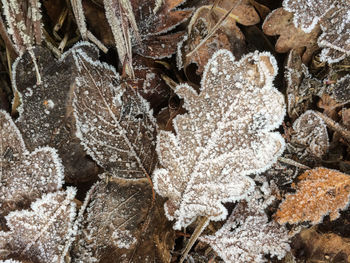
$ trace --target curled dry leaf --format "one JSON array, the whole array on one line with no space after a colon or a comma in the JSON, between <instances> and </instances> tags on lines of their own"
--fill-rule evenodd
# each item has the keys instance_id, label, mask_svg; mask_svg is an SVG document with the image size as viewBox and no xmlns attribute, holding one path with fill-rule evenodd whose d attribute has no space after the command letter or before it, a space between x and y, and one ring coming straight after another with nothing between
<instances>
[{"instance_id":1,"label":"curled dry leaf","mask_svg":"<svg viewBox=\"0 0 350 263\"><path fill-rule=\"evenodd\" d=\"M266 200L261 200L256 193L254 197L250 197L249 201L241 201L235 208L221 229L211 236L203 236L198 239L209 244L225 262L246 263L246 262L257 263L268 262L264 256L266 253L282 259L290 248L288 242L289 238L287 229L283 226L282 227L273 221L269 221L267 216L264 211L267 205Z\"/></svg>"},{"instance_id":2,"label":"curled dry leaf","mask_svg":"<svg viewBox=\"0 0 350 263\"><path fill-rule=\"evenodd\" d=\"M36 77L31 67L32 63L28 53L24 54L16 60L13 66L13 85L18 93L22 103L19 109L20 116L16 123L24 138L26 144L29 150L34 150L36 147L48 145L57 149L65 167L65 177L68 182L84 181L93 179L98 173L98 166L88 157L75 134L75 121L72 112L72 84L77 74L78 69L76 68L73 57L73 50L78 49L83 49L97 57L98 55L96 48L91 44L84 42L77 45L65 53L60 60L56 60L48 50L41 47L38 47L33 50L37 58L37 63L41 76L42 84L36 85Z\"/></svg>"},{"instance_id":3,"label":"curled dry leaf","mask_svg":"<svg viewBox=\"0 0 350 263\"><path fill-rule=\"evenodd\" d=\"M294 120L311 107L311 104L315 95L323 94L324 87L323 83L319 80L311 76L306 66L302 62L301 57L296 50L291 50L288 56L286 65L286 69L284 75L287 85L286 89L287 97L287 112L289 117Z\"/></svg>"},{"instance_id":4,"label":"curled dry leaf","mask_svg":"<svg viewBox=\"0 0 350 263\"><path fill-rule=\"evenodd\" d=\"M190 78L192 73L187 70L191 63L195 63L197 67L196 74L201 75L207 62L216 51L220 49L227 49L233 52L235 58L240 59L246 52L246 47L244 35L236 24L237 23L248 26L256 24L261 20L251 1L247 0L241 1L228 1L219 1L217 5L205 5L199 8L192 17L188 27L188 39L183 43L178 43L184 47L179 48L178 59L178 67L184 67L188 77ZM228 16L216 30L213 34L211 33L216 25L227 13L232 8L234 8ZM210 33L212 36L207 39L206 38ZM203 45L201 43L205 41Z\"/></svg>"},{"instance_id":5,"label":"curled dry leaf","mask_svg":"<svg viewBox=\"0 0 350 263\"><path fill-rule=\"evenodd\" d=\"M136 88L138 92L141 96L149 102L152 109L157 112L166 104L170 96L170 89L162 78L161 76L164 72L158 63L153 60L137 55L133 57L133 66L135 77L131 82L132 87Z\"/></svg>"},{"instance_id":6,"label":"curled dry leaf","mask_svg":"<svg viewBox=\"0 0 350 263\"><path fill-rule=\"evenodd\" d=\"M147 102L137 93L135 89L121 82L119 75L114 68L91 57L80 49L75 49L74 54L75 62L79 72L74 84L73 101L74 114L76 121L77 136L88 153L99 165L108 171L115 177L119 177L129 179L135 179L147 177L152 173L157 161L157 157L155 149L155 140L157 132L155 120Z\"/></svg>"},{"instance_id":7,"label":"curled dry leaf","mask_svg":"<svg viewBox=\"0 0 350 263\"><path fill-rule=\"evenodd\" d=\"M316 157L320 158L326 154L328 150L329 146L329 141L327 129L326 125L321 117L319 117L314 111L310 110L300 116L293 124L293 129L295 133L292 135L291 142L296 144L301 145L307 148L307 154L311 154Z\"/></svg>"},{"instance_id":8,"label":"curled dry leaf","mask_svg":"<svg viewBox=\"0 0 350 263\"><path fill-rule=\"evenodd\" d=\"M9 231L0 231L0 259L5 259L9 258L21 260L29 260L42 263L51 262L63 262L67 252L73 239L75 232L73 228L73 221L75 217L75 204L73 201L76 191L74 188L67 188L66 192L61 191L44 195L39 199L31 204L31 209L11 212L6 218Z\"/></svg>"},{"instance_id":9,"label":"curled dry leaf","mask_svg":"<svg viewBox=\"0 0 350 263\"><path fill-rule=\"evenodd\" d=\"M302 61L307 64L311 59L314 52L318 50L317 39L320 33L320 27L316 26L313 30L307 33L300 29L294 26L293 21L293 14L289 12L282 8L278 8L270 13L266 18L263 24L262 28L265 34L270 35L280 35L276 43L275 48L277 52L283 53L287 52L292 49L298 50L302 55Z\"/></svg>"},{"instance_id":10,"label":"curled dry leaf","mask_svg":"<svg viewBox=\"0 0 350 263\"><path fill-rule=\"evenodd\" d=\"M102 181L95 184L90 191L87 196L89 200L87 209L82 218L81 227L79 238L74 245L72 258L73 262L116 262L116 258L120 262L170 262L171 257L170 252L174 244L175 234L165 216L162 207L162 203L158 197L155 204L152 202L152 189L146 179L142 179L135 181L129 181L122 179L113 179L113 181L106 183Z\"/></svg>"},{"instance_id":11,"label":"curled dry leaf","mask_svg":"<svg viewBox=\"0 0 350 263\"><path fill-rule=\"evenodd\" d=\"M280 134L269 131L279 126L285 114L285 108L283 96L273 87L272 82L277 70L275 59L268 53L250 53L239 61L235 61L232 54L226 50L220 50L211 58L206 67L201 84L201 91L199 95L192 87L185 84L179 85L176 89L176 93L185 100L184 106L189 112L178 116L174 119L175 135L171 132L159 131L157 149L160 161L164 168L158 169L154 172L154 188L161 195L169 198L165 205L166 216L171 220L176 219L174 228L179 229L188 225L199 216L205 216L212 220L220 220L226 218L227 211L221 202L241 200L252 189L254 182L246 175L264 171L273 163L283 150L284 142Z\"/></svg>"},{"instance_id":12,"label":"curled dry leaf","mask_svg":"<svg viewBox=\"0 0 350 263\"><path fill-rule=\"evenodd\" d=\"M320 167L307 171L297 178L300 180L296 188L297 192L294 194L289 194L280 206L276 214L276 219L280 224L287 223L297 223L305 221L310 221L311 224L316 224L320 223L325 215L329 214L331 220L336 220L339 216L339 210L345 209L349 203L350 193L350 176L335 170Z\"/></svg>"},{"instance_id":13,"label":"curled dry leaf","mask_svg":"<svg viewBox=\"0 0 350 263\"><path fill-rule=\"evenodd\" d=\"M62 187L64 177L62 164L56 152L53 148L45 147L35 149L33 152L29 152L26 147L19 131L9 115L5 111L0 111L0 202L0 222L3 221L3 217L9 212L14 210L28 207L30 203L45 193L56 191Z\"/></svg>"}]
</instances>

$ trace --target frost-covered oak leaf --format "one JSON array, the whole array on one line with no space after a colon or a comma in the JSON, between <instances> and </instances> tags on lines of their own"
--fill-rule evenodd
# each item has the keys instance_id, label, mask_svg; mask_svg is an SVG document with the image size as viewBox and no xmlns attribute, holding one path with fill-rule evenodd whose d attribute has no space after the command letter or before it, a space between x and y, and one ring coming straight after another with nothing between
<instances>
[{"instance_id":1,"label":"frost-covered oak leaf","mask_svg":"<svg viewBox=\"0 0 350 263\"><path fill-rule=\"evenodd\" d=\"M280 223L291 223L291 224L305 221L309 221L313 224L317 224L321 222L324 216L329 214L331 220L335 220L340 216L339 211L344 209L349 205L350 191L350 176L335 170L320 167L307 171L297 178L300 180L296 188L297 192L296 193L287 195L285 200L281 204L276 214L276 220Z\"/></svg>"},{"instance_id":2,"label":"frost-covered oak leaf","mask_svg":"<svg viewBox=\"0 0 350 263\"><path fill-rule=\"evenodd\" d=\"M29 152L25 145L21 134L8 113L0 110L0 218L5 215L10 211L29 206L30 202L41 196L43 193L54 192L61 188L63 181L63 167L55 149L48 147L37 148L33 152Z\"/></svg>"},{"instance_id":3,"label":"frost-covered oak leaf","mask_svg":"<svg viewBox=\"0 0 350 263\"><path fill-rule=\"evenodd\" d=\"M124 262L162 262L166 263L170 261L170 251L174 245L175 233L172 229L171 224L165 217L162 207L163 204L158 197L154 206L152 203L152 189L147 179L133 181L122 179L115 179L108 183L103 181L97 182L90 190L85 201L87 208L79 218L81 225L79 237L73 246L72 253L72 262L79 262ZM113 258L114 260L108 261L109 258Z\"/></svg>"},{"instance_id":4,"label":"frost-covered oak leaf","mask_svg":"<svg viewBox=\"0 0 350 263\"><path fill-rule=\"evenodd\" d=\"M227 211L221 202L235 201L244 198L246 193L252 189L254 183L247 175L264 171L273 164L284 148L284 141L280 134L269 132L280 125L285 113L284 97L273 86L272 82L277 72L276 60L268 53L250 53L237 62L228 50L219 50L210 60L205 69L201 83L201 91L199 95L192 87L185 84L180 85L176 88L176 92L180 97L184 98L187 114L177 116L174 120L176 135L170 132L161 131L158 136L157 150L161 165L165 168L157 169L154 173L154 182L155 190L162 196L170 198L165 205L166 216L171 220L176 219L174 228L179 229L188 225L195 220L197 216L206 216L211 220L220 220L226 218Z\"/></svg>"},{"instance_id":5,"label":"frost-covered oak leaf","mask_svg":"<svg viewBox=\"0 0 350 263\"><path fill-rule=\"evenodd\" d=\"M349 8L350 4L350 0L325 0L321 1L313 0L304 0L300 1L292 0L284 0L283 7L285 10L294 14L293 21L295 27L300 28L307 33L311 32L316 26L321 25L322 33L317 40L319 47L323 48L320 57L322 61L326 61L330 63L338 62L339 61L350 55L350 12Z\"/></svg>"},{"instance_id":6,"label":"frost-covered oak leaf","mask_svg":"<svg viewBox=\"0 0 350 263\"><path fill-rule=\"evenodd\" d=\"M233 211L222 228L213 235L200 237L199 239L209 244L225 262L246 263L246 262L255 263L262 263L267 261L264 255L267 254L278 257L279 259L283 258L290 249L288 242L289 238L287 229L273 221L269 221L267 216L264 211L265 205L263 200L251 199L248 202L244 201L240 202Z\"/></svg>"},{"instance_id":7,"label":"frost-covered oak leaf","mask_svg":"<svg viewBox=\"0 0 350 263\"><path fill-rule=\"evenodd\" d=\"M15 211L6 216L7 224L10 230L0 232L0 258L3 259L9 258L23 260L30 260L34 262L64 262L64 258L73 239L72 237L76 231L73 228L73 221L75 217L75 204L73 201L76 191L74 188L67 188L67 191L61 191L44 195L39 199L31 204L31 209L27 210Z\"/></svg>"},{"instance_id":8,"label":"frost-covered oak leaf","mask_svg":"<svg viewBox=\"0 0 350 263\"><path fill-rule=\"evenodd\" d=\"M94 60L81 50L75 50L75 62L79 72L74 84L73 104L74 114L76 120L77 136L90 156L102 167L116 177L120 177L128 179L135 179L142 178L151 174L157 162L157 157L155 149L156 133L157 133L155 120L147 102L131 87L122 83L118 74L114 68L97 60Z\"/></svg>"}]
</instances>

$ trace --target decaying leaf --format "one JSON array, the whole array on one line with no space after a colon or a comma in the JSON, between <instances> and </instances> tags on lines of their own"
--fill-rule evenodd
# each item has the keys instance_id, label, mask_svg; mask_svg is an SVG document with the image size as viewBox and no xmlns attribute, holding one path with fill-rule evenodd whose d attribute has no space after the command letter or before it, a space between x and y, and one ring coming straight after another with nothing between
<instances>
[{"instance_id":1,"label":"decaying leaf","mask_svg":"<svg viewBox=\"0 0 350 263\"><path fill-rule=\"evenodd\" d=\"M156 123L148 104L133 88L121 82L119 75L114 68L91 57L81 50L77 49L74 54L76 66L79 68L79 74L75 81L74 86L73 105L77 131L76 135L80 138L82 144L92 158L101 166L108 171L114 176L123 178L132 179L143 178L151 174L157 162L157 156L155 151Z\"/></svg>"},{"instance_id":2,"label":"decaying leaf","mask_svg":"<svg viewBox=\"0 0 350 263\"><path fill-rule=\"evenodd\" d=\"M302 59L296 50L291 50L288 56L287 60L286 69L284 75L287 85L286 89L287 97L287 112L290 118L294 120L307 110L309 109L313 101L313 97L317 95L321 94L324 89L323 83L319 80L311 76L305 64L302 63Z\"/></svg>"},{"instance_id":3,"label":"decaying leaf","mask_svg":"<svg viewBox=\"0 0 350 263\"><path fill-rule=\"evenodd\" d=\"M302 251L303 255L307 262L335 262L344 263L350 261L350 239L341 236L334 233L321 233L317 231L316 226L311 228L304 230L294 238L297 240L294 249L298 251Z\"/></svg>"},{"instance_id":4,"label":"decaying leaf","mask_svg":"<svg viewBox=\"0 0 350 263\"><path fill-rule=\"evenodd\" d=\"M68 188L65 192L61 191L44 195L39 199L31 204L31 210L27 210L15 211L6 216L7 224L10 230L8 231L0 231L0 258L3 259L9 258L21 260L29 260L42 263L51 262L64 262L64 258L68 250L73 239L72 236L76 233L73 229L73 221L75 217L75 204L73 201L76 191L74 188Z\"/></svg>"},{"instance_id":5,"label":"decaying leaf","mask_svg":"<svg viewBox=\"0 0 350 263\"><path fill-rule=\"evenodd\" d=\"M273 163L283 150L284 142L280 134L269 131L279 126L285 114L285 108L283 96L273 86L272 82L277 71L276 60L268 53L252 53L237 61L233 58L233 54L226 50L219 50L208 63L202 78L200 95L191 87L185 84L179 85L176 89L176 93L185 100L184 106L188 110L187 114L177 116L174 120L176 135L170 132L159 131L157 150L162 168L155 171L153 177L155 190L161 195L169 198L165 205L166 216L171 220L176 219L174 228L179 229L188 225L199 216L205 216L212 220L220 220L226 218L228 212L221 202L236 201L244 198L247 193L252 189L254 182L246 175L264 171Z\"/></svg>"},{"instance_id":6,"label":"decaying leaf","mask_svg":"<svg viewBox=\"0 0 350 263\"><path fill-rule=\"evenodd\" d=\"M9 115L5 111L0 111L0 202L0 221L3 221L3 217L9 212L14 210L28 207L31 202L38 198L44 193L53 192L59 190L63 183L63 167L61 161L56 152L53 148L48 147L36 148L33 152L29 152L26 147L19 131Z\"/></svg>"},{"instance_id":7,"label":"decaying leaf","mask_svg":"<svg viewBox=\"0 0 350 263\"><path fill-rule=\"evenodd\" d=\"M307 33L300 29L294 26L293 21L293 14L289 12L282 8L278 8L270 13L266 18L263 24L262 28L265 34L270 35L280 35L277 41L275 47L277 52L283 53L287 52L292 49L295 49L302 53L302 60L305 64L309 62L314 52L318 50L317 39L320 33L320 27L316 26L313 30Z\"/></svg>"},{"instance_id":8,"label":"decaying leaf","mask_svg":"<svg viewBox=\"0 0 350 263\"><path fill-rule=\"evenodd\" d=\"M329 146L329 141L327 129L326 125L323 120L323 119L318 116L313 110L308 110L297 119L293 124L293 129L295 133L292 135L291 142L296 144L301 145L307 148L307 154L311 154L316 157L320 158L326 154L328 150Z\"/></svg>"},{"instance_id":9,"label":"decaying leaf","mask_svg":"<svg viewBox=\"0 0 350 263\"><path fill-rule=\"evenodd\" d=\"M65 167L65 175L66 181L72 182L90 180L96 176L98 172L98 168L95 162L89 159L75 134L75 121L72 112L72 84L77 74L78 70L75 65L73 54L75 49L84 50L92 56L98 57L98 52L94 45L85 42L78 44L69 51L64 54L60 60L56 60L48 50L41 47L36 47L33 51L37 58L37 62L42 81L40 85L37 85L35 73L32 70L32 62L29 54L25 53L14 62L13 69L13 85L15 89L19 94L22 103L19 109L20 116L16 123L24 138L27 148L32 151L39 146L44 146L48 145L57 149Z\"/></svg>"},{"instance_id":10,"label":"decaying leaf","mask_svg":"<svg viewBox=\"0 0 350 263\"><path fill-rule=\"evenodd\" d=\"M165 216L162 207L162 203L158 196L154 207L152 199L152 189L146 179L142 179L135 181L120 179L113 179L113 181L106 183L102 181L93 186L88 195L89 201L87 210L83 215L82 225L78 240L74 246L73 251L73 262L117 262L164 262L170 262L171 257L170 252L174 244L175 234Z\"/></svg>"},{"instance_id":11,"label":"decaying leaf","mask_svg":"<svg viewBox=\"0 0 350 263\"><path fill-rule=\"evenodd\" d=\"M276 214L276 219L280 224L287 223L296 223L305 221L309 221L313 224L317 224L320 223L325 215L329 214L331 221L339 217L339 210L345 209L349 203L350 193L350 176L335 170L320 167L307 171L297 178L300 180L296 188L297 192L296 193L287 195Z\"/></svg>"},{"instance_id":12,"label":"decaying leaf","mask_svg":"<svg viewBox=\"0 0 350 263\"><path fill-rule=\"evenodd\" d=\"M278 257L279 259L283 258L290 247L288 243L289 237L286 228L273 221L269 221L267 216L264 211L268 203L267 200L261 200L258 194L254 194L248 201L241 201L234 209L232 213L222 228L213 235L200 237L200 240L210 244L210 245L225 262L245 263L248 262L255 263L268 262L263 254L269 254Z\"/></svg>"}]
</instances>

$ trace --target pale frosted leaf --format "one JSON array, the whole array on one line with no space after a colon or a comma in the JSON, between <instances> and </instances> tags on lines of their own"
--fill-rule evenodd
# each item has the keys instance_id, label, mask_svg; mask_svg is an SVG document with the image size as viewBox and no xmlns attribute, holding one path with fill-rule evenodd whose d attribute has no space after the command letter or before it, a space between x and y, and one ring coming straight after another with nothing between
<instances>
[{"instance_id":1,"label":"pale frosted leaf","mask_svg":"<svg viewBox=\"0 0 350 263\"><path fill-rule=\"evenodd\" d=\"M284 148L283 138L277 133L269 132L280 125L285 113L284 97L273 87L272 82L277 70L275 59L268 53L250 53L239 61L235 61L231 53L226 50L220 50L209 61L204 72L201 84L201 91L199 96L194 89L185 84L179 85L175 92L184 99L187 114L177 116L174 121L176 136L170 132L161 131L158 136L158 144L157 149L160 161L164 168L156 170L154 174L154 183L156 191L169 199L166 203L165 208L169 219L176 219L175 228L180 228L189 224L198 216L206 216L211 220L217 220L224 219L228 213L220 202L234 201L244 198L245 194L250 190L254 183L247 175L264 171L273 164Z\"/></svg>"},{"instance_id":2,"label":"pale frosted leaf","mask_svg":"<svg viewBox=\"0 0 350 263\"><path fill-rule=\"evenodd\" d=\"M269 222L268 218L264 211L266 207L265 201L252 198L248 200L250 202L242 201L237 205L223 227L212 236L206 236L200 237L200 240L210 244L210 245L225 262L245 263L247 262L256 263L267 262L265 254L278 257L279 259L283 258L290 249L288 242L289 238L285 227L279 225L273 221Z\"/></svg>"},{"instance_id":3,"label":"pale frosted leaf","mask_svg":"<svg viewBox=\"0 0 350 263\"><path fill-rule=\"evenodd\" d=\"M308 152L319 158L323 157L327 153L329 146L329 141L327 129L326 125L322 119L314 111L310 110L300 116L293 124L293 129L296 133L292 135L291 142L307 147Z\"/></svg>"},{"instance_id":4,"label":"pale frosted leaf","mask_svg":"<svg viewBox=\"0 0 350 263\"><path fill-rule=\"evenodd\" d=\"M119 76L112 67L91 58L84 52L77 50L75 53L75 58L76 64L80 71L78 76L75 81L73 104L74 112L76 119L77 135L87 151L98 164L108 171L112 173L113 176L132 179L142 178L152 173L157 161L155 149L156 125L148 104L132 87L122 84Z\"/></svg>"},{"instance_id":5,"label":"pale frosted leaf","mask_svg":"<svg viewBox=\"0 0 350 263\"><path fill-rule=\"evenodd\" d=\"M31 260L35 262L64 262L64 257L68 251L72 238L75 232L72 227L72 223L75 217L75 204L73 201L76 191L74 188L67 188L66 192L61 191L44 195L38 200L31 204L31 209L12 212L6 217L7 223L10 230L6 232L0 232L0 250L8 251L8 257L11 258Z\"/></svg>"},{"instance_id":6,"label":"pale frosted leaf","mask_svg":"<svg viewBox=\"0 0 350 263\"><path fill-rule=\"evenodd\" d=\"M32 50L37 58L37 63L41 76L41 85L37 85L36 76L32 68L33 63L28 51L17 59L13 65L13 85L20 97L21 105L19 108L20 117L17 119L16 123L24 138L27 147L31 151L38 147L47 146L56 147L65 167L65 175L66 181L73 182L87 180L91 180L98 172L97 166L85 152L83 148L80 144L80 140L75 135L75 121L72 112L72 91L71 86L75 79L78 73L72 54L74 49L84 50L92 56L97 57L98 52L95 46L86 42L80 42L70 50L63 54L60 60L55 59L49 50L41 47L37 47Z\"/></svg>"},{"instance_id":7,"label":"pale frosted leaf","mask_svg":"<svg viewBox=\"0 0 350 263\"><path fill-rule=\"evenodd\" d=\"M165 216L162 207L163 202L158 197L154 207L152 199L152 190L147 180L143 179L135 181L129 181L122 179L113 179L113 181L106 184L105 182L99 182L94 185L88 195L89 200L87 210L82 214L81 231L79 234L79 240L74 244L72 256L73 262L115 262L115 258L120 262L169 262L171 256L170 251L174 244L175 234Z\"/></svg>"},{"instance_id":8,"label":"pale frosted leaf","mask_svg":"<svg viewBox=\"0 0 350 263\"><path fill-rule=\"evenodd\" d=\"M27 151L23 141L22 136L9 115L5 111L0 111L0 201L0 217L4 216L10 211L28 206L30 202L41 196L44 193L56 191L61 188L63 181L63 167L55 149L47 147L38 148L31 152Z\"/></svg>"}]
</instances>

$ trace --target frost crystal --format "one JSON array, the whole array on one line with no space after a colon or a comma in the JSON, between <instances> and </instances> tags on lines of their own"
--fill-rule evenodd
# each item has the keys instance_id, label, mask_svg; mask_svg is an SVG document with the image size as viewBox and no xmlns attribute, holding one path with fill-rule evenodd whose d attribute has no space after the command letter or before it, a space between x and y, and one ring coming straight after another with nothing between
<instances>
[{"instance_id":1,"label":"frost crystal","mask_svg":"<svg viewBox=\"0 0 350 263\"><path fill-rule=\"evenodd\" d=\"M337 62L343 59L350 54L350 13L349 9L350 1L346 0L337 1L331 0L325 0L321 1L313 0L304 0L300 1L292 0L284 0L283 5L284 9L294 14L293 21L295 26L300 28L305 32L310 33L319 23L323 32L318 39L318 45L323 48L321 55L321 60L331 63Z\"/></svg>"},{"instance_id":2,"label":"frost crystal","mask_svg":"<svg viewBox=\"0 0 350 263\"><path fill-rule=\"evenodd\" d=\"M53 148L46 147L38 148L30 153L26 148L22 136L9 115L5 111L0 111L0 201L0 217L11 211L27 205L32 201L39 197L44 193L56 191L61 188L63 181L63 167L59 158L56 152Z\"/></svg>"},{"instance_id":3,"label":"frost crystal","mask_svg":"<svg viewBox=\"0 0 350 263\"><path fill-rule=\"evenodd\" d=\"M88 153L97 163L108 171L114 176L130 179L142 178L151 174L156 164L157 160L155 149L156 125L148 104L134 89L129 86L121 84L119 76L112 67L91 58L81 50L77 49L75 52L75 62L79 70L79 74L75 81L73 100L74 115L76 119L77 136L81 141Z\"/></svg>"},{"instance_id":4,"label":"frost crystal","mask_svg":"<svg viewBox=\"0 0 350 263\"><path fill-rule=\"evenodd\" d=\"M169 198L165 205L167 218L176 220L174 228L179 229L188 225L199 216L206 216L211 220L220 220L226 218L228 212L221 202L241 200L252 189L254 182L246 175L264 171L273 164L284 148L284 141L280 134L269 131L279 126L285 114L285 106L283 96L273 86L272 81L277 72L276 60L268 53L251 53L236 62L230 52L226 50L219 50L209 61L203 75L200 94L186 84L180 85L176 88L176 92L180 97L184 98L187 114L177 116L174 121L176 135L170 132L161 131L158 136L157 153L164 168L155 170L153 179L155 190L161 195Z\"/></svg>"},{"instance_id":5,"label":"frost crystal","mask_svg":"<svg viewBox=\"0 0 350 263\"><path fill-rule=\"evenodd\" d=\"M235 208L223 227L212 236L208 236L200 237L200 240L210 244L210 245L225 262L245 263L247 262L256 263L260 263L268 261L264 258L264 254L271 254L271 256L276 256L280 259L284 257L286 252L290 250L288 242L289 238L285 227L279 225L273 221L269 222L268 218L264 211L266 207L266 203L253 197L248 202L244 201L240 202Z\"/></svg>"},{"instance_id":6,"label":"frost crystal","mask_svg":"<svg viewBox=\"0 0 350 263\"><path fill-rule=\"evenodd\" d=\"M37 262L64 262L64 257L67 252L72 240L71 236L74 234L72 227L75 214L75 205L73 201L76 192L74 188L68 188L65 192L50 193L42 196L42 198L31 204L31 210L26 210L11 212L6 218L10 231L0 232L0 251L6 254L7 257L14 258L23 258Z\"/></svg>"}]
</instances>

